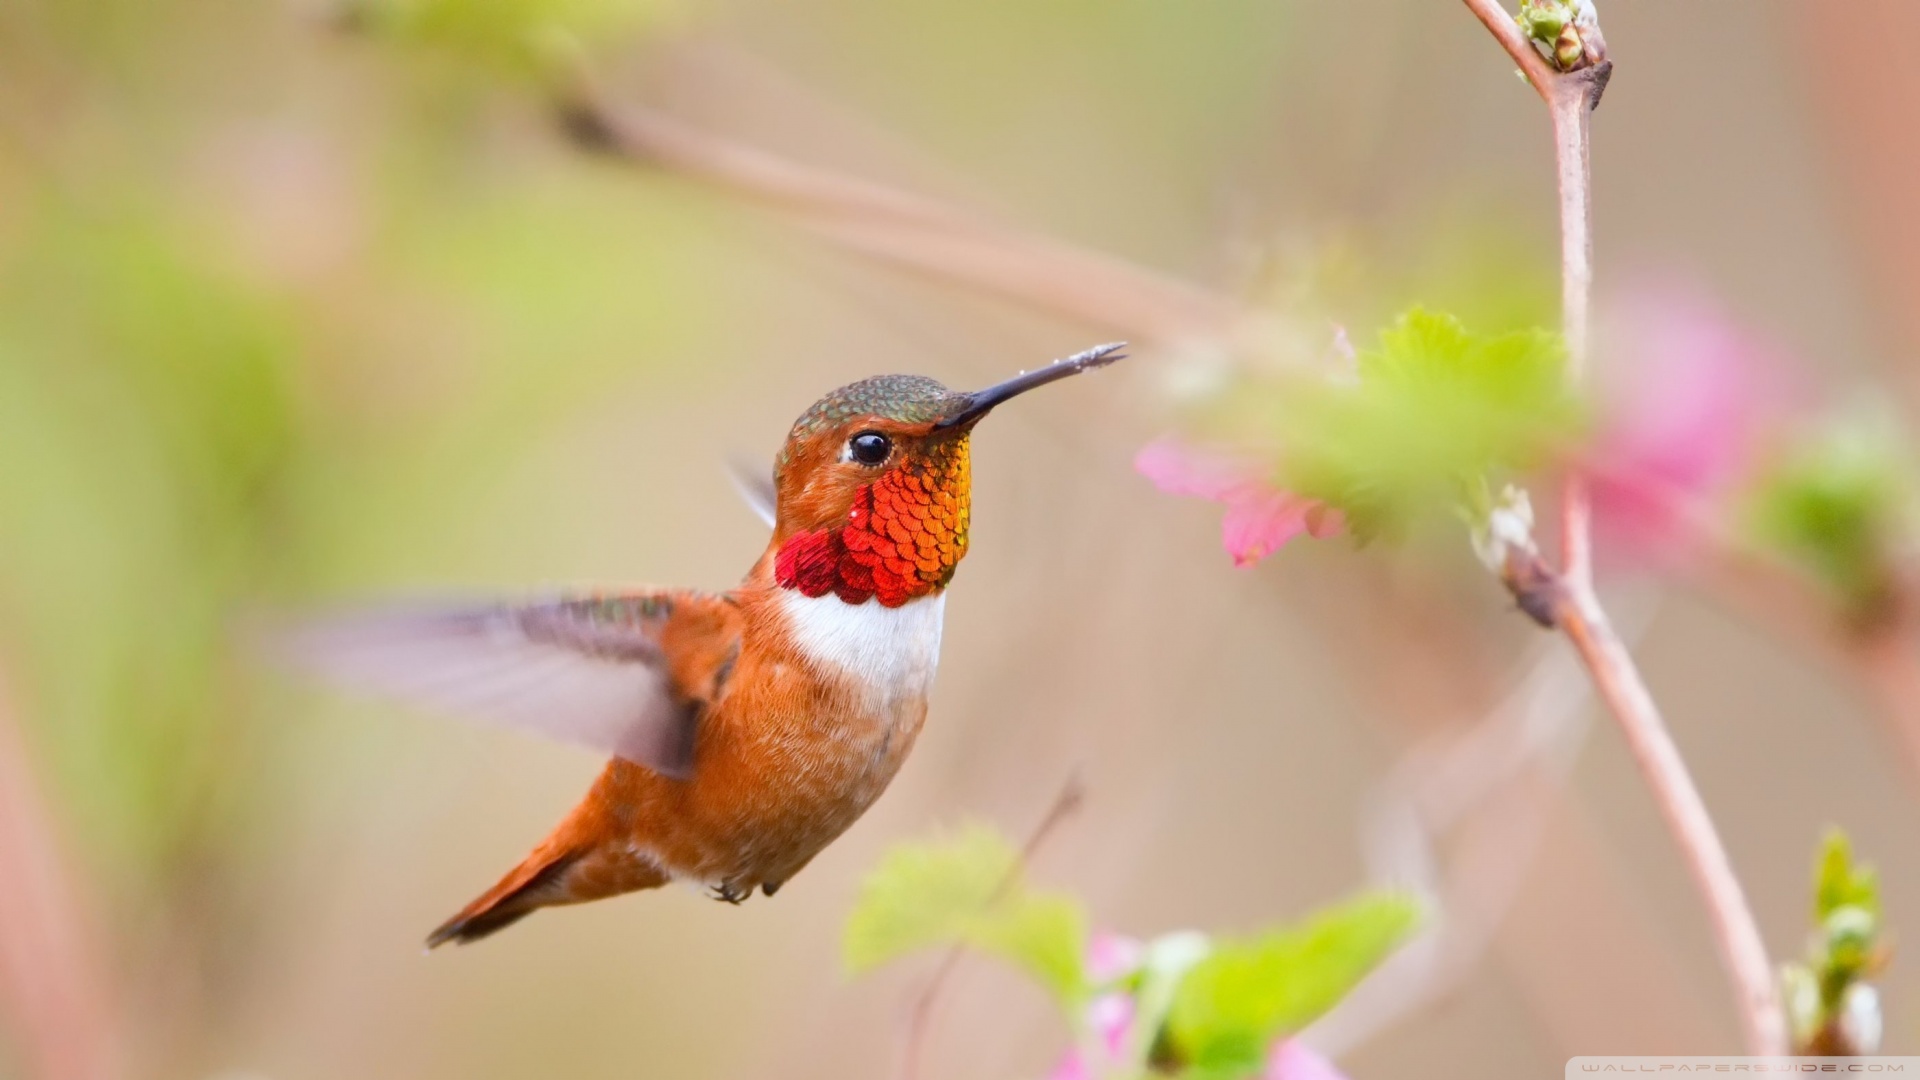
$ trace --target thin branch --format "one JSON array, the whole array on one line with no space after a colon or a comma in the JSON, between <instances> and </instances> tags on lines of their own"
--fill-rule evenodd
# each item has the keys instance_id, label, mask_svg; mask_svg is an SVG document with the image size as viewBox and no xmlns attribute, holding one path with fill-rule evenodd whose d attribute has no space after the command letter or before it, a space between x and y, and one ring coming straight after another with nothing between
<instances>
[{"instance_id":1,"label":"thin branch","mask_svg":"<svg viewBox=\"0 0 1920 1080\"><path fill-rule=\"evenodd\" d=\"M1421 931L1300 1035L1303 1041L1336 1060L1447 992L1470 972L1495 936L1518 894L1585 735L1589 682L1578 665L1560 649L1545 651L1478 724L1466 731L1408 751L1379 784L1363 828L1371 878L1382 888L1415 890L1431 907ZM1483 817L1446 873L1441 872L1440 839L1479 814ZM1524 811L1492 813L1498 803L1531 797Z\"/></svg>"},{"instance_id":2,"label":"thin branch","mask_svg":"<svg viewBox=\"0 0 1920 1080\"><path fill-rule=\"evenodd\" d=\"M562 126L582 146L627 161L700 180L717 189L766 206L849 250L997 297L1119 331L1134 339L1160 342L1229 338L1245 316L1240 305L1230 299L1113 257L982 220L940 202L800 162L718 136L648 108L609 105L590 80L582 75L562 98Z\"/></svg>"},{"instance_id":3,"label":"thin branch","mask_svg":"<svg viewBox=\"0 0 1920 1080\"><path fill-rule=\"evenodd\" d=\"M1562 495L1562 571L1557 573L1527 558L1529 573L1504 575L1509 584L1526 583L1515 594L1529 614L1546 607L1576 649L1609 711L1614 715L1701 892L1721 955L1737 990L1740 1017L1749 1051L1762 1056L1785 1055L1789 1044L1772 966L1745 896L1698 790L1631 656L1614 631L1592 588L1590 504L1583 477L1573 468ZM1592 281L1590 115L1606 85L1613 65L1599 55L1593 66L1565 73L1555 70L1530 45L1511 16L1494 0L1463 0L1521 67L1549 107L1555 138L1562 230L1563 326L1568 352L1570 382L1584 378L1588 355Z\"/></svg>"},{"instance_id":4,"label":"thin branch","mask_svg":"<svg viewBox=\"0 0 1920 1080\"><path fill-rule=\"evenodd\" d=\"M1568 380L1577 385L1586 377L1590 346L1590 306L1593 280L1591 222L1590 115L1611 65L1554 78L1548 98L1555 137L1563 255L1563 329L1567 351ZM1564 575L1577 590L1590 591L1592 587L1591 506L1586 479L1579 469L1567 470L1561 501L1561 564Z\"/></svg>"},{"instance_id":5,"label":"thin branch","mask_svg":"<svg viewBox=\"0 0 1920 1080\"><path fill-rule=\"evenodd\" d=\"M1544 99L1551 102L1558 74L1534 48L1524 35L1514 17L1506 11L1498 0L1465 0L1467 7L1475 14L1513 59L1529 82Z\"/></svg>"},{"instance_id":6,"label":"thin branch","mask_svg":"<svg viewBox=\"0 0 1920 1080\"><path fill-rule=\"evenodd\" d=\"M1718 948L1736 986L1740 1018L1748 1047L1755 1055L1776 1056L1788 1053L1787 1033L1772 965L1741 886L1697 788L1633 660L1592 595L1569 587L1557 609L1560 625L1585 664L1603 701L1619 722L1630 749L1652 789L1661 812L1706 903Z\"/></svg>"},{"instance_id":7,"label":"thin branch","mask_svg":"<svg viewBox=\"0 0 1920 1080\"><path fill-rule=\"evenodd\" d=\"M940 994L965 955L965 946L956 945L948 950L911 1009L908 1017L900 1076L904 1080L917 1080L934 1008ZM1085 788L1079 768L1075 768L1067 777L1047 812L1029 835L1022 847L1015 865L996 891L994 899L998 899L1015 885L1044 843L1066 819L1078 810L1084 800Z\"/></svg>"},{"instance_id":8,"label":"thin branch","mask_svg":"<svg viewBox=\"0 0 1920 1080\"><path fill-rule=\"evenodd\" d=\"M29 1074L49 1080L105 1080L122 1074L120 1022L103 974L98 937L85 914L86 905L63 855L52 819L30 768L26 743L11 712L5 686L0 683L0 1008L13 1031Z\"/></svg>"}]
</instances>

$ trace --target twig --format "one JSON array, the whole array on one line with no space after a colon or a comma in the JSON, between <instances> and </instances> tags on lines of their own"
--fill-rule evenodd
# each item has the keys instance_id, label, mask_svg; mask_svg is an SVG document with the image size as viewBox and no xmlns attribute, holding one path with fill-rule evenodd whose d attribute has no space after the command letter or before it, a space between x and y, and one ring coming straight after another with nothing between
<instances>
[{"instance_id":1,"label":"twig","mask_svg":"<svg viewBox=\"0 0 1920 1080\"><path fill-rule=\"evenodd\" d=\"M1741 1020L1748 1047L1755 1055L1776 1056L1788 1053L1787 1034L1772 965L1745 896L1704 803L1633 660L1592 594L1569 587L1557 609L1560 625L1585 664L1603 701L1617 719L1705 901L1719 950L1735 984Z\"/></svg>"},{"instance_id":2,"label":"twig","mask_svg":"<svg viewBox=\"0 0 1920 1080\"><path fill-rule=\"evenodd\" d=\"M1475 14L1513 59L1529 82L1544 99L1551 102L1553 90L1558 74L1534 48L1522 32L1514 17L1506 11L1498 0L1465 0L1467 6Z\"/></svg>"},{"instance_id":3,"label":"twig","mask_svg":"<svg viewBox=\"0 0 1920 1080\"><path fill-rule=\"evenodd\" d=\"M917 1080L934 1006L940 993L965 954L964 946L957 945L949 949L911 1008L907 1022L901 1070L901 1080ZM1047 812L1025 840L1015 864L996 891L994 899L998 899L1017 882L1047 838L1080 807L1086 794L1080 770L1076 767L1067 777Z\"/></svg>"},{"instance_id":4,"label":"twig","mask_svg":"<svg viewBox=\"0 0 1920 1080\"><path fill-rule=\"evenodd\" d=\"M1156 342L1229 338L1244 319L1242 307L1230 299L1113 257L981 220L937 201L792 160L749 145L736 143L641 106L608 104L588 76L581 73L561 99L561 125L581 146L624 160L697 179L728 193L765 205L849 250L985 293Z\"/></svg>"},{"instance_id":5,"label":"twig","mask_svg":"<svg viewBox=\"0 0 1920 1080\"><path fill-rule=\"evenodd\" d=\"M1548 99L1555 137L1563 255L1563 331L1566 344L1568 379L1577 385L1585 378L1589 360L1592 271L1590 152L1590 115L1611 70L1610 64L1554 78ZM1586 593L1592 590L1591 505L1586 480L1580 469L1567 470L1561 501L1561 570L1573 587Z\"/></svg>"},{"instance_id":6,"label":"twig","mask_svg":"<svg viewBox=\"0 0 1920 1080\"><path fill-rule=\"evenodd\" d=\"M82 898L61 855L51 819L29 768L26 746L10 709L4 685L0 685L0 1004L17 1039L28 1073L44 1080L107 1080L121 1074L119 1022L101 971L97 939L84 916Z\"/></svg>"},{"instance_id":7,"label":"twig","mask_svg":"<svg viewBox=\"0 0 1920 1080\"><path fill-rule=\"evenodd\" d=\"M1340 1058L1440 995L1465 976L1489 944L1518 893L1544 833L1551 808L1584 740L1589 681L1570 657L1556 648L1534 660L1505 696L1477 725L1436 745L1422 745L1407 752L1381 783L1363 827L1371 878L1384 888L1415 890L1432 906L1421 932L1299 1036L1329 1058ZM1537 791L1541 797L1523 813L1489 815L1487 833L1457 858L1450 872L1440 873L1439 838L1505 796Z\"/></svg>"},{"instance_id":8,"label":"twig","mask_svg":"<svg viewBox=\"0 0 1920 1080\"><path fill-rule=\"evenodd\" d=\"M1631 656L1614 631L1592 588L1589 504L1585 481L1571 469L1562 499L1562 572L1539 567L1525 577L1539 593L1518 596L1530 613L1548 599L1555 623L1574 645L1610 712L1614 715L1705 900L1718 948L1737 989L1740 1018L1751 1053L1783 1056L1789 1047L1772 966L1754 919L1707 809ZM1592 264L1589 118L1612 71L1609 60L1573 72L1558 72L1534 50L1510 15L1494 0L1463 0L1519 65L1549 107L1555 136L1562 232L1563 317L1571 381L1583 378L1588 354Z\"/></svg>"}]
</instances>

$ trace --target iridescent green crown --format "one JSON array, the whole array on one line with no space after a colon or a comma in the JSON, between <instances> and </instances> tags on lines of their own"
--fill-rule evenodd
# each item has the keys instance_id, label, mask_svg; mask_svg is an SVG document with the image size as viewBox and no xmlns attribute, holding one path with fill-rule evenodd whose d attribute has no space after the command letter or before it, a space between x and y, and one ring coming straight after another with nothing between
<instances>
[{"instance_id":1,"label":"iridescent green crown","mask_svg":"<svg viewBox=\"0 0 1920 1080\"><path fill-rule=\"evenodd\" d=\"M952 391L933 378L911 375L886 375L865 379L840 388L821 398L796 421L792 434L796 437L806 437L826 427L836 426L856 416L871 415L906 423L926 423L940 419L965 403L967 395Z\"/></svg>"}]
</instances>

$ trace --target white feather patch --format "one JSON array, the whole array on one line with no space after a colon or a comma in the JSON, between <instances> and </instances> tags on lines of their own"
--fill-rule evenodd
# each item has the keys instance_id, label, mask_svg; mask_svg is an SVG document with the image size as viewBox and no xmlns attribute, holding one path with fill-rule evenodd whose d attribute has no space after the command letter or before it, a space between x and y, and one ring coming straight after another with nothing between
<instances>
[{"instance_id":1,"label":"white feather patch","mask_svg":"<svg viewBox=\"0 0 1920 1080\"><path fill-rule=\"evenodd\" d=\"M796 590L783 590L780 601L793 635L802 652L817 664L844 673L862 685L883 702L927 695L937 669L944 613L945 593L914 599L897 608L888 608L872 598L861 604L848 604L832 594L810 599Z\"/></svg>"}]
</instances>

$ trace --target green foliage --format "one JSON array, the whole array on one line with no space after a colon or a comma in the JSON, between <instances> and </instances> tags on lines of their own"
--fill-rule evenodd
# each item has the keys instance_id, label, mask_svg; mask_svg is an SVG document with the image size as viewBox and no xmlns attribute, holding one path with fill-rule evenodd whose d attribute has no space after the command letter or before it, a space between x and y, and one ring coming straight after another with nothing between
<instances>
[{"instance_id":1,"label":"green foliage","mask_svg":"<svg viewBox=\"0 0 1920 1080\"><path fill-rule=\"evenodd\" d=\"M1781 551L1833 591L1843 607L1854 617L1869 621L1885 610L1894 587L1894 555L1906 543L1913 507L1912 480L1905 453L1889 426L1855 418L1793 448L1759 487L1752 516L1754 533L1763 545Z\"/></svg>"},{"instance_id":2,"label":"green foliage","mask_svg":"<svg viewBox=\"0 0 1920 1080\"><path fill-rule=\"evenodd\" d=\"M1851 1054L1874 1052L1877 1032L1880 1023L1877 994L1864 982L1885 963L1878 875L1871 866L1855 863L1847 836L1836 828L1826 836L1814 872L1813 913L1816 927L1805 962L1784 964L1782 975L1783 994L1798 1053Z\"/></svg>"},{"instance_id":3,"label":"green foliage","mask_svg":"<svg viewBox=\"0 0 1920 1080\"><path fill-rule=\"evenodd\" d=\"M1418 922L1418 906L1404 895L1367 894L1317 915L1303 925L1273 931L1247 942L1222 942L1179 983L1167 1020L1167 1040L1173 1059L1210 1078L1252 1075L1260 1066L1271 1041L1301 1028L1332 1006L1403 939Z\"/></svg>"},{"instance_id":4,"label":"green foliage","mask_svg":"<svg viewBox=\"0 0 1920 1080\"><path fill-rule=\"evenodd\" d=\"M1590 57L1582 37L1582 25L1579 20L1581 4L1565 0L1523 0L1515 17L1524 34L1544 47L1547 57L1563 72L1582 66L1583 60L1598 60L1598 51ZM1590 20L1585 26L1588 32L1597 34Z\"/></svg>"},{"instance_id":5,"label":"green foliage","mask_svg":"<svg viewBox=\"0 0 1920 1080\"><path fill-rule=\"evenodd\" d=\"M35 198L0 260L0 461L0 565L0 615L20 628L15 683L84 840L120 875L108 885L134 895L191 863L205 880L240 822L230 809L257 796L253 753L266 734L239 721L228 636L231 605L275 571L272 525L302 427L293 374L302 350L288 305L209 254L203 234L154 213L141 200L89 193L86 198Z\"/></svg>"},{"instance_id":6,"label":"green foliage","mask_svg":"<svg viewBox=\"0 0 1920 1080\"><path fill-rule=\"evenodd\" d=\"M633 35L673 12L674 0L365 0L352 11L360 25L386 38L439 48L463 60L507 74L540 74L551 59L553 50L577 44L588 46Z\"/></svg>"},{"instance_id":7,"label":"green foliage","mask_svg":"<svg viewBox=\"0 0 1920 1080\"><path fill-rule=\"evenodd\" d=\"M1843 907L1854 906L1878 915L1880 904L1877 873L1871 865L1854 864L1849 840L1843 831L1836 829L1830 831L1824 841L1815 876L1815 917L1822 922Z\"/></svg>"},{"instance_id":8,"label":"green foliage","mask_svg":"<svg viewBox=\"0 0 1920 1080\"><path fill-rule=\"evenodd\" d=\"M1341 508L1358 539L1399 532L1415 517L1432 508L1456 505L1465 491L1482 490L1488 476L1534 467L1578 429L1581 415L1563 385L1564 350L1558 336L1536 329L1483 337L1471 334L1452 316L1414 308L1380 334L1378 345L1358 355L1358 380L1312 384L1286 396L1272 426L1281 439L1280 468L1283 486Z\"/></svg>"},{"instance_id":9,"label":"green foliage","mask_svg":"<svg viewBox=\"0 0 1920 1080\"><path fill-rule=\"evenodd\" d=\"M1556 42L1565 28L1573 21L1574 13L1570 5L1560 0L1524 0L1514 18L1524 33L1533 40L1551 46Z\"/></svg>"},{"instance_id":10,"label":"green foliage","mask_svg":"<svg viewBox=\"0 0 1920 1080\"><path fill-rule=\"evenodd\" d=\"M860 973L911 952L943 945L964 945L1002 957L1029 972L1064 1004L1071 1005L1085 996L1084 958L1088 934L1085 911L1073 898L1028 890L1022 878L1019 853L993 830L975 826L944 842L904 846L893 851L867 880L845 931L844 954L849 968Z\"/></svg>"},{"instance_id":11,"label":"green foliage","mask_svg":"<svg viewBox=\"0 0 1920 1080\"><path fill-rule=\"evenodd\" d=\"M1815 877L1815 916L1823 941L1815 956L1819 967L1851 977L1869 964L1878 939L1882 919L1877 872L1870 866L1854 864L1846 835L1836 829L1827 835Z\"/></svg>"}]
</instances>

